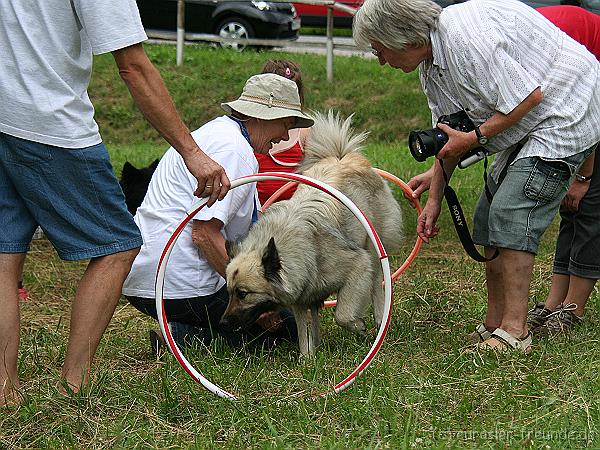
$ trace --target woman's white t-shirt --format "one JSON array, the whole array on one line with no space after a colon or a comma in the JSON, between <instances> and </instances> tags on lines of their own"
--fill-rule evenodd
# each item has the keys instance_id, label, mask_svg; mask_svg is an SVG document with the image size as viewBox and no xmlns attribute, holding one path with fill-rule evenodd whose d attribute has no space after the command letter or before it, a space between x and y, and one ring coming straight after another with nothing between
<instances>
[{"instance_id":1,"label":"woman's white t-shirt","mask_svg":"<svg viewBox=\"0 0 600 450\"><path fill-rule=\"evenodd\" d=\"M181 156L171 146L162 158L152 178L146 195L134 218L142 234L144 243L139 254L136 258L123 288L124 295L146 298L153 298L155 294L155 279L159 258L170 236L197 199L193 194L198 182L187 169ZM193 244L191 235L192 225L191 220L183 230L169 258L165 279L165 298L172 299L189 298L214 294L225 284L225 280L210 266L200 250ZM204 152L223 167L230 180L258 172L258 164L251 147L242 134L238 124L225 115L209 122L191 134L193 138ZM259 206L255 182L231 190L224 199L207 208L200 210L194 219L207 221L215 217L224 224L221 233L227 241L238 241L246 235L252 222L253 211Z\"/></svg>"}]
</instances>

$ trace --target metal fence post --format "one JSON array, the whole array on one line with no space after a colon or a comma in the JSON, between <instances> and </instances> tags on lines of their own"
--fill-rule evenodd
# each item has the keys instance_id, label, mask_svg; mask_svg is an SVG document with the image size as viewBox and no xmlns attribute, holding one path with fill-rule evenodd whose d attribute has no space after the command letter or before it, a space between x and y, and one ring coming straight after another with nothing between
<instances>
[{"instance_id":1,"label":"metal fence post","mask_svg":"<svg viewBox=\"0 0 600 450\"><path fill-rule=\"evenodd\" d=\"M178 0L177 5L177 39L176 62L177 66L182 66L183 64L184 43L185 33L185 0Z\"/></svg>"},{"instance_id":2,"label":"metal fence post","mask_svg":"<svg viewBox=\"0 0 600 450\"><path fill-rule=\"evenodd\" d=\"M327 79L329 82L333 82L333 6L327 6L327 35L326 50L327 58L326 56Z\"/></svg>"}]
</instances>

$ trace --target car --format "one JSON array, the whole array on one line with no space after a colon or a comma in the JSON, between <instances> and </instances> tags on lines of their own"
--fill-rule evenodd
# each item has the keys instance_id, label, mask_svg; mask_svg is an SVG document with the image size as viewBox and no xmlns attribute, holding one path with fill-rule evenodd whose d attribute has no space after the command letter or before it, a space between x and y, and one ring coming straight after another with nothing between
<instances>
[{"instance_id":1,"label":"car","mask_svg":"<svg viewBox=\"0 0 600 450\"><path fill-rule=\"evenodd\" d=\"M193 34L210 34L233 38L250 38L284 40L297 40L301 22L292 3L261 1L263 0L217 2L209 0L185 0L185 32ZM177 0L137 0L142 22L149 36L167 36L165 32L175 35L177 24ZM222 46L232 47L241 51L246 45L235 43L221 43Z\"/></svg>"},{"instance_id":2,"label":"car","mask_svg":"<svg viewBox=\"0 0 600 450\"><path fill-rule=\"evenodd\" d=\"M553 6L560 5L560 0L535 0L531 1L527 0L520 0L524 3L534 8L549 6ZM580 5L581 7L590 11L596 14L600 14L600 0L581 0Z\"/></svg>"},{"instance_id":3,"label":"car","mask_svg":"<svg viewBox=\"0 0 600 450\"><path fill-rule=\"evenodd\" d=\"M316 27L326 27L327 10L327 6L323 6L301 3L294 3L296 10L302 21L302 25ZM334 27L339 28L352 28L352 14L334 8L333 13ZM364 0L339 0L338 3L357 9L363 4ZM462 1L460 0L433 0L438 4L443 7Z\"/></svg>"}]
</instances>

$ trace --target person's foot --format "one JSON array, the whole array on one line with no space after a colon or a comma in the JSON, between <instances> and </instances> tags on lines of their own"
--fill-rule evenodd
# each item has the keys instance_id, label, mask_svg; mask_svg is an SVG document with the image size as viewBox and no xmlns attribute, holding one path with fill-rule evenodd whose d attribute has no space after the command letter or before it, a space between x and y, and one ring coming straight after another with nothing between
<instances>
[{"instance_id":1,"label":"person's foot","mask_svg":"<svg viewBox=\"0 0 600 450\"><path fill-rule=\"evenodd\" d=\"M543 326L552 312L553 311L545 307L545 303L541 302L537 302L532 309L528 311L527 320L527 325L529 330L533 331Z\"/></svg>"},{"instance_id":2,"label":"person's foot","mask_svg":"<svg viewBox=\"0 0 600 450\"><path fill-rule=\"evenodd\" d=\"M571 331L583 323L583 318L578 316L574 312L577 307L573 302L565 306L559 305L558 309L551 313L549 315L545 323L545 327L550 334L564 334Z\"/></svg>"},{"instance_id":3,"label":"person's foot","mask_svg":"<svg viewBox=\"0 0 600 450\"><path fill-rule=\"evenodd\" d=\"M495 328L488 328L483 322L477 326L473 332L467 334L466 339L469 344L477 344L485 341L490 338Z\"/></svg>"},{"instance_id":4,"label":"person's foot","mask_svg":"<svg viewBox=\"0 0 600 450\"><path fill-rule=\"evenodd\" d=\"M0 386L0 408L10 408L18 406L23 402L22 396L19 391L18 387L11 385L10 386L6 385L5 387Z\"/></svg>"}]
</instances>

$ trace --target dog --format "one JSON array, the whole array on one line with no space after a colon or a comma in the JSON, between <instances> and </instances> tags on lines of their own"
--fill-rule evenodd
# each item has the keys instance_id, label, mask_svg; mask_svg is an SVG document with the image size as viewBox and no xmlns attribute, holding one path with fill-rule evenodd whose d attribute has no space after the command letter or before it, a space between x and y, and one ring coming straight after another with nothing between
<instances>
[{"instance_id":1,"label":"dog","mask_svg":"<svg viewBox=\"0 0 600 450\"><path fill-rule=\"evenodd\" d=\"M371 298L376 325L382 322L384 310L384 299L379 258L363 226L343 204L334 198L307 185L300 184L292 198L272 205L250 230L246 238L238 244L227 244L230 261L226 269L229 304L221 320L222 326L243 327L253 323L263 312L290 307L294 313L298 329L300 351L301 355L313 355L319 342L318 309L330 295L337 294L335 320L337 324L353 332L365 334L366 330L365 317ZM395 252L400 247L402 217L401 210L384 180L373 170L369 160L359 152L367 133L355 134L351 128L351 117L344 120L330 112L315 115L310 137L305 146L305 157L299 168L299 173L322 181L344 193L361 209L372 222L388 252Z\"/></svg>"},{"instance_id":2,"label":"dog","mask_svg":"<svg viewBox=\"0 0 600 450\"><path fill-rule=\"evenodd\" d=\"M127 207L130 213L134 215L141 204L147 192L150 181L154 172L160 160L156 159L148 166L140 169L133 166L130 162L126 161L123 167L119 183L124 194Z\"/></svg>"}]
</instances>

